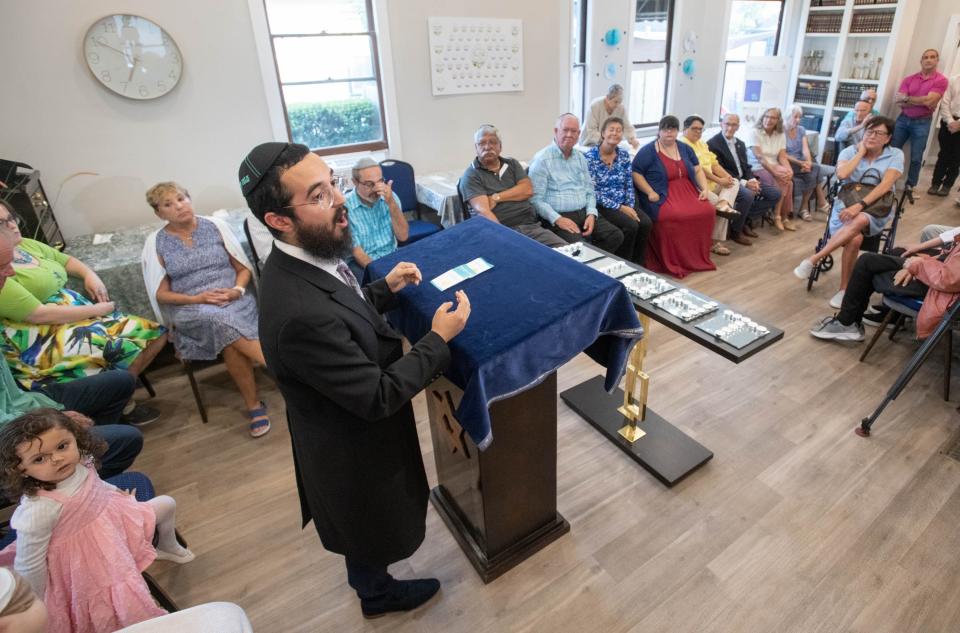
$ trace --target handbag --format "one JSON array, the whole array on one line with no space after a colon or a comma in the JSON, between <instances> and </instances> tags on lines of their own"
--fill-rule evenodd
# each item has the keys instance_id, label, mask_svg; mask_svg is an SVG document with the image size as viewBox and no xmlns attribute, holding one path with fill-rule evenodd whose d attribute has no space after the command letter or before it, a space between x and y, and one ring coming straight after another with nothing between
<instances>
[{"instance_id":1,"label":"handbag","mask_svg":"<svg viewBox=\"0 0 960 633\"><path fill-rule=\"evenodd\" d=\"M846 183L840 188L838 196L846 208L858 203L862 203L864 198L882 182L882 176L877 168L869 168L864 173L859 181ZM894 194L892 189L862 210L873 217L881 218L885 217L891 212L894 202Z\"/></svg>"}]
</instances>

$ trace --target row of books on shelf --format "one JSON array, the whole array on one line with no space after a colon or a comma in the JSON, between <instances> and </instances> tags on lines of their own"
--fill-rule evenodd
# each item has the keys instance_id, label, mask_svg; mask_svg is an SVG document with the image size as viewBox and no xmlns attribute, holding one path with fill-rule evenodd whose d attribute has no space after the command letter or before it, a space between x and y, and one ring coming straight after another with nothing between
<instances>
[{"instance_id":1,"label":"row of books on shelf","mask_svg":"<svg viewBox=\"0 0 960 633\"><path fill-rule=\"evenodd\" d=\"M846 0L811 0L810 5L812 7L844 7L846 3ZM877 4L884 5L896 4L898 0L854 0L854 6L873 5Z\"/></svg>"},{"instance_id":2,"label":"row of books on shelf","mask_svg":"<svg viewBox=\"0 0 960 633\"><path fill-rule=\"evenodd\" d=\"M860 12L854 13L850 28L850 33L888 33L891 31L895 16L895 12L891 11L886 11L882 12Z\"/></svg>"},{"instance_id":3,"label":"row of books on shelf","mask_svg":"<svg viewBox=\"0 0 960 633\"><path fill-rule=\"evenodd\" d=\"M839 83L835 100L835 107L853 108L865 86L860 84L855 84Z\"/></svg>"},{"instance_id":4,"label":"row of books on shelf","mask_svg":"<svg viewBox=\"0 0 960 633\"><path fill-rule=\"evenodd\" d=\"M840 33L843 15L839 13L811 13L808 17L806 28L806 33Z\"/></svg>"},{"instance_id":5,"label":"row of books on shelf","mask_svg":"<svg viewBox=\"0 0 960 633\"><path fill-rule=\"evenodd\" d=\"M822 105L826 103L829 89L829 84L824 82L814 81L806 81L802 80L797 82L794 99L799 102L813 104L818 104Z\"/></svg>"}]
</instances>

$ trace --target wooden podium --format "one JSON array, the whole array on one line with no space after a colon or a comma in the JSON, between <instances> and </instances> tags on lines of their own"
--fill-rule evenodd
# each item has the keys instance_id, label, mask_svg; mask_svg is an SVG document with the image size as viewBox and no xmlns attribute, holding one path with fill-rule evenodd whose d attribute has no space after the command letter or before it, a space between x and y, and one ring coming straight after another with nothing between
<instances>
[{"instance_id":1,"label":"wooden podium","mask_svg":"<svg viewBox=\"0 0 960 633\"><path fill-rule=\"evenodd\" d=\"M495 441L482 453L460 426L454 414L463 392L443 376L426 389L438 484L430 493L431 502L484 582L488 583L569 531L569 524L557 511L557 392L556 373L552 373L538 386L490 405L490 414Z\"/></svg>"}]
</instances>

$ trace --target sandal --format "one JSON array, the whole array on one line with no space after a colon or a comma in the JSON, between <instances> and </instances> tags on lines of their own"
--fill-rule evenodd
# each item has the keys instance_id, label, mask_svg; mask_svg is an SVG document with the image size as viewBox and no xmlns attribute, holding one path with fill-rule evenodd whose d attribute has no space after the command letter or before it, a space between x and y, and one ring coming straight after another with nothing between
<instances>
[{"instance_id":1,"label":"sandal","mask_svg":"<svg viewBox=\"0 0 960 633\"><path fill-rule=\"evenodd\" d=\"M817 211L824 214L829 214L831 210L830 204L826 203L822 206L817 208Z\"/></svg>"},{"instance_id":2,"label":"sandal","mask_svg":"<svg viewBox=\"0 0 960 633\"><path fill-rule=\"evenodd\" d=\"M803 221L809 222L812 221L812 217L809 211L805 208L800 212L799 218Z\"/></svg>"},{"instance_id":3,"label":"sandal","mask_svg":"<svg viewBox=\"0 0 960 633\"><path fill-rule=\"evenodd\" d=\"M713 253L722 256L726 256L730 255L731 251L720 243L714 243L711 249L711 253Z\"/></svg>"},{"instance_id":4,"label":"sandal","mask_svg":"<svg viewBox=\"0 0 960 633\"><path fill-rule=\"evenodd\" d=\"M797 229L796 228L790 220L789 218L784 218L782 222L783 226L783 228L787 231L796 231Z\"/></svg>"},{"instance_id":5,"label":"sandal","mask_svg":"<svg viewBox=\"0 0 960 633\"><path fill-rule=\"evenodd\" d=\"M779 216L774 216L773 222L775 227L779 232L783 232L785 229L782 218Z\"/></svg>"},{"instance_id":6,"label":"sandal","mask_svg":"<svg viewBox=\"0 0 960 633\"><path fill-rule=\"evenodd\" d=\"M265 435L271 429L270 421L266 411L267 408L265 403L261 400L259 408L249 410L247 414L251 421L249 425L249 432L252 437L256 438Z\"/></svg>"}]
</instances>

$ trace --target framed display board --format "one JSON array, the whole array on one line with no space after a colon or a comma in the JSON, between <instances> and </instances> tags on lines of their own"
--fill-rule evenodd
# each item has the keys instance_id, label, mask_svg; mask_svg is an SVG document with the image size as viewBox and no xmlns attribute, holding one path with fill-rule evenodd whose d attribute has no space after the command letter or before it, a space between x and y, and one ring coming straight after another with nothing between
<instances>
[{"instance_id":1,"label":"framed display board","mask_svg":"<svg viewBox=\"0 0 960 633\"><path fill-rule=\"evenodd\" d=\"M523 54L522 21L517 19L428 17L432 93L434 96L476 93L523 91Z\"/></svg>"}]
</instances>

